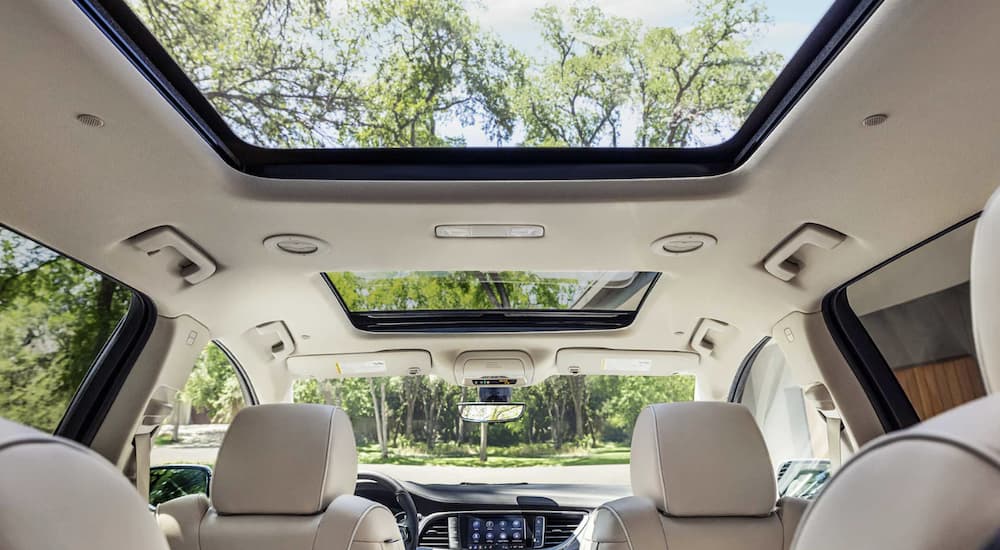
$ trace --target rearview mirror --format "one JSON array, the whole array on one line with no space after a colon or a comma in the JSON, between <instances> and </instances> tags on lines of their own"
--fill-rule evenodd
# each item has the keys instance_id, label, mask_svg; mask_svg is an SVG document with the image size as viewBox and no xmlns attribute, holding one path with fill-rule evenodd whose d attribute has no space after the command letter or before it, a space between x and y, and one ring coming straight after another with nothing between
<instances>
[{"instance_id":1,"label":"rearview mirror","mask_svg":"<svg viewBox=\"0 0 1000 550\"><path fill-rule=\"evenodd\" d=\"M209 467L201 465L168 465L151 467L150 471L149 500L150 505L155 506L182 496L193 494L203 494L208 495L209 491L212 471Z\"/></svg>"},{"instance_id":2,"label":"rearview mirror","mask_svg":"<svg viewBox=\"0 0 1000 550\"><path fill-rule=\"evenodd\" d=\"M459 403L458 405L460 416L464 421L476 423L504 423L514 421L518 419L523 415L525 407L525 403L499 403L475 402L473 403Z\"/></svg>"}]
</instances>

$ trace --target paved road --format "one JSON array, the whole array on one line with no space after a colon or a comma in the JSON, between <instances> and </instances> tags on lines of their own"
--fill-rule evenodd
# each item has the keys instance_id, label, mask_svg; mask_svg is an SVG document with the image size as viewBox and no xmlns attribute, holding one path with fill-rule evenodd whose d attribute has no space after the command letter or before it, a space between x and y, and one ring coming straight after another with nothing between
<instances>
[{"instance_id":1,"label":"paved road","mask_svg":"<svg viewBox=\"0 0 1000 550\"><path fill-rule=\"evenodd\" d=\"M513 468L389 465L359 465L359 469L379 471L397 479L423 483L434 483L455 484L463 482L494 483L566 483L628 486L629 482L628 465L556 466L540 466ZM211 447L195 448L157 447L152 450L151 464L188 463L214 463L219 448Z\"/></svg>"}]
</instances>

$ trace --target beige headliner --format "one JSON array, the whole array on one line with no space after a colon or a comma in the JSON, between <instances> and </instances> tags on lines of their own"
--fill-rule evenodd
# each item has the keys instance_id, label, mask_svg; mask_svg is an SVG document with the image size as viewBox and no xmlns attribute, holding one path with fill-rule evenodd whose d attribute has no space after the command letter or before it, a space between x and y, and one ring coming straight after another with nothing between
<instances>
[{"instance_id":1,"label":"beige headliner","mask_svg":"<svg viewBox=\"0 0 1000 550\"><path fill-rule=\"evenodd\" d=\"M825 292L866 268L980 209L993 188L1000 161L995 149L1000 130L1000 73L993 69L1000 46L1000 4L993 2L887 1L745 166L719 177L684 180L521 182L416 182L277 181L248 176L228 168L70 1L60 0L4 0L0 37L0 187L0 221L103 270L153 297L162 316L190 315L211 329L249 367L268 356L251 327L284 319L296 340L296 354L351 353L389 349L427 349L437 372L450 379L453 360L462 350L524 349L541 369L552 368L555 352L564 346L683 351L700 317L716 318L736 327L698 367L705 396L722 397L742 356L780 319L792 311L816 311ZM321 270L389 270L394 269L652 270L665 272L632 328L604 333L492 335L369 335L354 330L319 276ZM220 271L206 282L186 289L123 239L157 225L172 225L190 237L219 262ZM819 222L849 235L835 251L807 251L805 270L793 285L781 282L759 268L764 255L803 222ZM443 223L535 223L547 227L544 240L434 240L433 226ZM717 235L720 244L702 255L669 258L652 254L648 245L656 238L682 230ZM322 257L285 257L266 251L261 240L276 233L302 233L328 240L332 249ZM108 124L100 130L84 127L73 119L80 112L100 114ZM877 111L891 115L887 125L864 129L859 120Z\"/></svg>"}]
</instances>

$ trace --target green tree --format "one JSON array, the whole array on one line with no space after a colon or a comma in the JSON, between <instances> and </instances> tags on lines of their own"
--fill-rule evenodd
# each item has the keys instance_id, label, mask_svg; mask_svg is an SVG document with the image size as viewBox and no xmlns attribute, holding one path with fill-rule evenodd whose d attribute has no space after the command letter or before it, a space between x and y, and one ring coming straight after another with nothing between
<instances>
[{"instance_id":1,"label":"green tree","mask_svg":"<svg viewBox=\"0 0 1000 550\"><path fill-rule=\"evenodd\" d=\"M48 431L54 431L84 377L129 306L131 292L113 281L47 248L7 230L0 228L0 416Z\"/></svg>"},{"instance_id":2,"label":"green tree","mask_svg":"<svg viewBox=\"0 0 1000 550\"><path fill-rule=\"evenodd\" d=\"M588 377L588 387L594 399L589 402L596 415L603 419L605 429L610 428L613 436L627 440L631 437L631 431L639 414L644 407L653 403L665 403L690 401L694 399L694 376L674 375L661 377L623 376L604 376Z\"/></svg>"},{"instance_id":3,"label":"green tree","mask_svg":"<svg viewBox=\"0 0 1000 550\"><path fill-rule=\"evenodd\" d=\"M647 28L640 22L610 16L593 4L575 4L564 12L550 5L535 12L535 19L542 25L544 42L552 52L551 58L534 60L522 98L522 116L527 132L526 145L617 146L621 143L622 121L630 112L638 113L639 123L632 141L639 147L687 147L727 135L738 127L767 90L781 64L780 56L772 52L752 53L750 38L769 22L762 5L742 0L697 0L694 5L696 23L687 31L668 27Z\"/></svg>"},{"instance_id":4,"label":"green tree","mask_svg":"<svg viewBox=\"0 0 1000 550\"><path fill-rule=\"evenodd\" d=\"M181 397L195 409L205 412L213 423L228 424L245 404L245 398L235 371L225 354L215 344L209 344L200 354L191 373L181 393Z\"/></svg>"},{"instance_id":5,"label":"green tree","mask_svg":"<svg viewBox=\"0 0 1000 550\"><path fill-rule=\"evenodd\" d=\"M742 0L700 0L695 4L696 24L685 32L670 28L649 28L627 56L633 77L640 120L635 142L642 147L675 147L699 145L707 138L725 136L739 126L767 90L781 64L781 57L773 52L751 53L750 37L769 22L763 6Z\"/></svg>"},{"instance_id":6,"label":"green tree","mask_svg":"<svg viewBox=\"0 0 1000 550\"><path fill-rule=\"evenodd\" d=\"M367 32L369 40L364 50L371 55L373 67L361 85L364 108L351 132L354 141L361 146L374 147L412 146L434 146L463 144L463 139L441 135L440 125L443 120L459 121L464 126L478 124L489 137L499 143L508 140L512 134L516 118L512 102L513 90L520 83L523 61L514 50L480 28L469 15L465 3L459 0L365 0L354 3L350 11L352 20Z\"/></svg>"},{"instance_id":7,"label":"green tree","mask_svg":"<svg viewBox=\"0 0 1000 550\"><path fill-rule=\"evenodd\" d=\"M347 125L354 126L361 99L355 76L361 64L362 29L338 27L325 8L325 3L317 0L259 0L251 1L207 0L127 0L131 7L239 137L261 146L280 147L317 147L345 141L344 130Z\"/></svg>"},{"instance_id":8,"label":"green tree","mask_svg":"<svg viewBox=\"0 0 1000 550\"><path fill-rule=\"evenodd\" d=\"M626 60L629 55L638 25L621 18L608 16L597 5L572 5L566 14L552 5L536 10L534 20L541 25L543 41L555 52L551 60L535 60L527 84L520 95L521 112L527 135L524 145L569 146L589 147L604 144L617 146L620 136L620 123L631 93L632 80Z\"/></svg>"}]
</instances>

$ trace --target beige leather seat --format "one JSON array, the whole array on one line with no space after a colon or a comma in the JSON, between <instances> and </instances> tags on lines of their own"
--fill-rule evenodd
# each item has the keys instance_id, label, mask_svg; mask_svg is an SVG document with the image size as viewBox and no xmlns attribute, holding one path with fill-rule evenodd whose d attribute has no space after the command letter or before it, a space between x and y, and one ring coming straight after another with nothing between
<instances>
[{"instance_id":1,"label":"beige leather seat","mask_svg":"<svg viewBox=\"0 0 1000 550\"><path fill-rule=\"evenodd\" d=\"M167 550L167 544L146 505L123 475L109 463L85 447L0 418L0 549L9 550Z\"/></svg>"},{"instance_id":2,"label":"beige leather seat","mask_svg":"<svg viewBox=\"0 0 1000 550\"><path fill-rule=\"evenodd\" d=\"M1000 534L1000 396L992 396L958 407L911 428L877 439L865 447L834 476L806 514L794 544L797 550L887 549L926 550L979 550Z\"/></svg>"},{"instance_id":3,"label":"beige leather seat","mask_svg":"<svg viewBox=\"0 0 1000 550\"><path fill-rule=\"evenodd\" d=\"M737 549L760 550L782 550L789 547L798 521L807 503L800 499L784 498L776 503L776 483L770 458L758 426L744 406L727 403L698 402L651 405L640 413L634 429L631 454L631 484L634 495L604 504L593 512L581 536L582 548L605 550L724 550Z\"/></svg>"},{"instance_id":4,"label":"beige leather seat","mask_svg":"<svg viewBox=\"0 0 1000 550\"><path fill-rule=\"evenodd\" d=\"M403 545L393 514L382 505L353 495L357 472L357 457L352 426L345 412L336 407L300 404L271 404L246 408L238 413L226 434L219 453L211 488L211 500L201 495L190 495L159 505L157 519L173 550L254 550L258 549L403 550Z\"/></svg>"}]
</instances>

